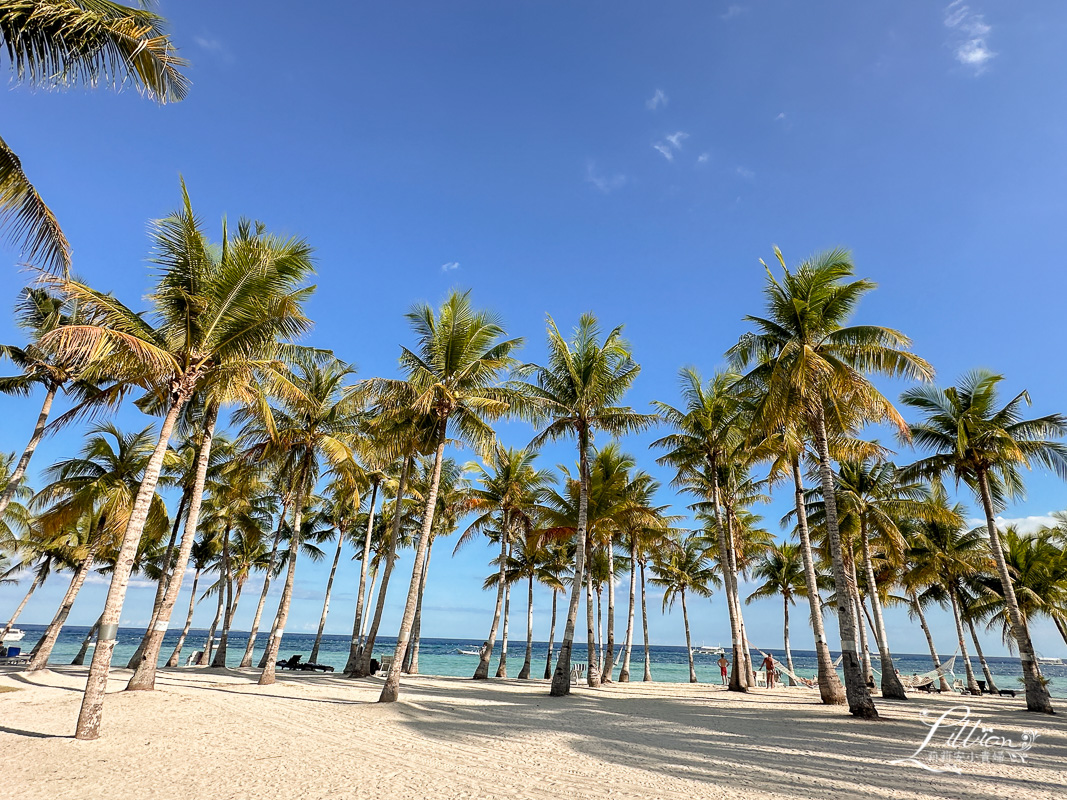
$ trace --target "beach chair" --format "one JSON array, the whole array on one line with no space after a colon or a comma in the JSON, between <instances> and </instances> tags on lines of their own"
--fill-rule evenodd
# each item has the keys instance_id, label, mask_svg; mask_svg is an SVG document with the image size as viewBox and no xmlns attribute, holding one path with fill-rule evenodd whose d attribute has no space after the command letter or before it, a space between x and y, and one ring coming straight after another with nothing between
<instances>
[{"instance_id":1,"label":"beach chair","mask_svg":"<svg viewBox=\"0 0 1067 800\"><path fill-rule=\"evenodd\" d=\"M380 663L380 671L383 673L388 673L394 661L394 656L382 656Z\"/></svg>"},{"instance_id":2,"label":"beach chair","mask_svg":"<svg viewBox=\"0 0 1067 800\"><path fill-rule=\"evenodd\" d=\"M276 666L281 669L295 670L300 668L300 662L302 658L302 654L294 654L287 660L281 660L276 662Z\"/></svg>"},{"instance_id":3,"label":"beach chair","mask_svg":"<svg viewBox=\"0 0 1067 800\"><path fill-rule=\"evenodd\" d=\"M187 667L200 665L202 661L204 653L202 650L198 650L188 655L185 665Z\"/></svg>"},{"instance_id":4,"label":"beach chair","mask_svg":"<svg viewBox=\"0 0 1067 800\"><path fill-rule=\"evenodd\" d=\"M1007 695L1013 698L1016 696L1016 691L1011 689L998 689L999 696L1003 696Z\"/></svg>"},{"instance_id":5,"label":"beach chair","mask_svg":"<svg viewBox=\"0 0 1067 800\"><path fill-rule=\"evenodd\" d=\"M572 665L570 678L572 685L577 685L582 678L584 677L587 666L585 663L576 663Z\"/></svg>"}]
</instances>

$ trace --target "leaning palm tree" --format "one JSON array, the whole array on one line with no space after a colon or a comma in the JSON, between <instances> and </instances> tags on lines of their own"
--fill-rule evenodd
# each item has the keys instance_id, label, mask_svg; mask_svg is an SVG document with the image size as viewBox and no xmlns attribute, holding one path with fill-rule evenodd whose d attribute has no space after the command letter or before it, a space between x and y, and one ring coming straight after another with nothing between
<instances>
[{"instance_id":1,"label":"leaning palm tree","mask_svg":"<svg viewBox=\"0 0 1067 800\"><path fill-rule=\"evenodd\" d=\"M0 48L6 53L17 79L33 86L47 88L105 85L119 87L129 81L144 93L162 103L182 100L187 90L187 79L178 71L184 65L165 31L166 20L146 8L126 6L111 0L22 0L0 4ZM68 271L71 263L71 249L57 221L24 172L19 159L4 140L0 138L0 218L16 241L20 241L26 259L39 260L50 269Z\"/></svg>"},{"instance_id":2,"label":"leaning palm tree","mask_svg":"<svg viewBox=\"0 0 1067 800\"><path fill-rule=\"evenodd\" d=\"M753 576L762 582L746 599L747 604L757 599L781 596L783 600L784 642L786 665L791 673L795 672L791 652L789 636L789 605L795 603L795 597L804 597L808 590L804 570L804 565L799 545L787 542L774 544L770 550L764 554L753 570ZM790 677L790 685L795 685L794 679Z\"/></svg>"},{"instance_id":3,"label":"leaning palm tree","mask_svg":"<svg viewBox=\"0 0 1067 800\"><path fill-rule=\"evenodd\" d=\"M985 370L977 370L964 376L959 385L944 389L937 387L919 387L905 393L901 401L920 412L924 420L910 427L911 435L918 447L933 451L934 455L921 459L905 471L909 475L931 478L951 474L957 483L963 482L975 493L983 507L989 543L1003 590L1008 620L1018 648L1024 678L1027 710L1052 714L1050 695L1040 675L1032 642L1016 596L994 517L1008 499L1021 493L1023 487L1020 468L1029 468L1034 463L1045 466L1067 480L1067 445L1053 440L1067 434L1067 416L1052 414L1034 419L1023 419L1022 408L1031 401L1025 390L998 409L997 387L1004 377Z\"/></svg>"},{"instance_id":4,"label":"leaning palm tree","mask_svg":"<svg viewBox=\"0 0 1067 800\"><path fill-rule=\"evenodd\" d=\"M429 547L445 449L452 425L452 436L468 443L481 453L486 453L496 440L489 421L507 413L514 392L499 385L499 380L513 365L512 353L521 345L521 339L505 339L503 329L494 314L471 308L469 293L452 292L437 312L427 304L416 305L407 316L419 339L416 350L402 349L400 364L406 375L404 380L376 379L369 384L387 409L406 415L411 409L435 421L433 471L425 501L411 582L400 627L393 661L380 697L380 702L393 702L398 698L400 674L411 635L426 554Z\"/></svg>"},{"instance_id":5,"label":"leaning palm tree","mask_svg":"<svg viewBox=\"0 0 1067 800\"><path fill-rule=\"evenodd\" d=\"M83 324L63 326L46 334L41 341L60 356L84 363L82 379L90 380L103 376L141 386L164 399L165 410L158 442L146 468L122 542L110 585L78 723L76 738L98 738L106 682L134 557L171 434L184 407L198 389L206 390L232 372L244 372L254 363L273 356L278 340L296 337L310 326L301 306L312 290L303 283L312 270L310 246L297 239L283 240L250 223L241 223L236 237L224 236L224 246L216 249L208 243L184 186L181 210L155 224L154 239L158 282L150 297L151 309L147 314L135 312L112 296L70 279L52 279L59 289L80 304L87 321ZM175 574L180 580L192 543L185 535ZM191 502L188 516L195 528L196 515Z\"/></svg>"},{"instance_id":6,"label":"leaning palm tree","mask_svg":"<svg viewBox=\"0 0 1067 800\"><path fill-rule=\"evenodd\" d=\"M546 546L544 562L538 580L552 591L552 599L548 645L545 668L543 678L547 680L551 680L557 615L557 601L559 593L566 591L565 583L574 561L573 547L565 542L549 542Z\"/></svg>"},{"instance_id":7,"label":"leaning palm tree","mask_svg":"<svg viewBox=\"0 0 1067 800\"><path fill-rule=\"evenodd\" d=\"M469 542L477 532L483 532L499 541L500 549L497 580L493 584L497 589L495 607L489 634L480 651L480 657L473 678L486 680L500 622L506 579L508 548L513 538L520 540L533 531L535 513L543 498L544 491L555 479L551 470L537 470L533 464L538 454L534 451L497 446L483 465L475 463L471 465L481 486L470 491L470 510L478 515L458 540L454 552Z\"/></svg>"},{"instance_id":8,"label":"leaning palm tree","mask_svg":"<svg viewBox=\"0 0 1067 800\"><path fill-rule=\"evenodd\" d=\"M593 314L583 314L570 342L565 339L552 319L548 319L548 361L546 367L528 363L518 372L522 378L534 378L517 386L528 402L526 410L533 419L545 425L530 446L538 448L547 441L574 436L578 442L580 495L578 511L574 573L563 639L552 681L551 694L559 697L570 693L570 667L575 625L585 572L591 448L595 431L600 430L613 437L648 428L657 420L656 416L635 413L631 408L617 405L640 373L640 366L633 360L629 343L623 338L621 325L602 338L599 325ZM589 686L598 686L601 680L590 657L588 673ZM587 609L589 653L593 652L593 630L592 609Z\"/></svg>"},{"instance_id":9,"label":"leaning palm tree","mask_svg":"<svg viewBox=\"0 0 1067 800\"><path fill-rule=\"evenodd\" d=\"M663 611L671 609L676 598L681 600L689 667L689 682L697 683L686 599L687 593L700 597L711 597L713 585L721 585L720 578L716 574L705 554L706 548L700 536L690 535L681 541L672 543L654 556L651 565L653 576L649 582L664 589L663 602Z\"/></svg>"},{"instance_id":10,"label":"leaning palm tree","mask_svg":"<svg viewBox=\"0 0 1067 800\"><path fill-rule=\"evenodd\" d=\"M763 395L757 412L758 428L770 432L790 427L792 418L801 417L814 439L826 508L826 525L838 598L848 597L849 583L838 524L830 450L830 431L849 430L856 420L890 423L905 437L909 428L889 401L869 382L866 373L929 379L934 371L926 362L909 351L910 341L901 332L875 325L846 325L861 298L876 285L867 279L851 280L855 271L849 252L837 249L817 255L791 272L778 249L774 250L784 273L781 283L767 270L767 317L746 316L757 331L744 334L728 354L738 370L756 364L741 381ZM837 604L847 699L851 713L862 718L874 719L878 715L863 676L856 647L857 621L848 602Z\"/></svg>"}]
</instances>

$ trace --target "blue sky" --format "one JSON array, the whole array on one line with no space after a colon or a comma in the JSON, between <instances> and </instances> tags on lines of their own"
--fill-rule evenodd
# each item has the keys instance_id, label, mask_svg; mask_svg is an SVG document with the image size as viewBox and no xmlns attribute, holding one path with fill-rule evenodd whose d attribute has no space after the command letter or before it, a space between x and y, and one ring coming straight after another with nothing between
<instances>
[{"instance_id":1,"label":"blue sky","mask_svg":"<svg viewBox=\"0 0 1067 800\"><path fill-rule=\"evenodd\" d=\"M741 316L761 310L762 267L776 243L790 262L836 244L852 248L860 274L879 282L857 318L905 330L945 382L978 365L1002 371L1009 390L1030 389L1035 414L1067 409L1067 379L1051 351L1064 341L1055 301L1067 287L1060 262L1067 176L1067 99L1062 42L1067 6L1058 2L752 2L308 4L296 15L287 4L163 3L193 85L184 103L160 107L130 91L35 92L12 84L4 98L3 132L72 240L78 273L135 305L148 288L146 223L175 207L181 173L199 213L217 230L221 215L248 216L307 239L317 248L319 290L309 307L317 326L308 341L357 364L361 376L394 374L399 344L411 341L402 315L415 300L439 301L450 287L472 288L474 303L499 311L511 333L527 337L524 359L541 358L546 312L567 328L590 309L608 326L624 323L643 371L628 400L643 410L651 399L674 400L677 368L692 363L709 375L744 328ZM432 562L424 634L484 638L493 599L479 590L490 553L473 546L452 560L443 541ZM1063 484L1037 473L1006 517L1040 516L1067 506ZM301 567L290 630L315 627L327 565ZM21 448L40 400L4 399L3 448ZM770 601L749 607L749 628L757 645L780 643L780 605ZM356 564L344 562L327 630L340 633L350 626ZM727 641L724 605L717 597L692 616L695 640ZM15 269L18 253L0 249L0 299L11 304L28 277ZM902 614L890 614L890 642L900 652L922 652L925 642ZM70 619L90 625L107 589L102 579L86 587ZM49 620L63 588L55 579L29 605L24 621ZM682 643L680 614L663 617L651 614L653 642ZM41 446L35 469L72 452L77 440L69 433ZM139 585L131 589L123 622L143 622L152 591ZM1038 651L1066 654L1051 626L1037 625ZM656 470L646 435L625 442L645 469ZM500 434L508 444L526 444L531 430L511 423ZM947 615L935 614L935 631L946 649L954 637ZM389 605L384 631L395 629L403 596L398 590ZM573 462L572 447L546 450L544 463ZM774 525L791 498L779 492L765 516ZM19 590L0 586L0 609L13 606ZM127 428L150 421L127 410L118 419ZM794 624L794 645L810 647L810 632ZM7 342L19 337L6 317L0 325ZM252 601L238 613L237 627L247 627ZM684 501L665 489L661 500L680 506ZM535 634L544 639L548 618L541 614ZM195 624L211 621L205 606Z\"/></svg>"}]
</instances>

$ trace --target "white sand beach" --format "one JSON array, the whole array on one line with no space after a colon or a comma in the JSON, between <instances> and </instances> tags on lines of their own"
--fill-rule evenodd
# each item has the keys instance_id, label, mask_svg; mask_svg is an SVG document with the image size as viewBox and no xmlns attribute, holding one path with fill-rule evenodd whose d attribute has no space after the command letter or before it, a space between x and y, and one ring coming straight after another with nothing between
<instances>
[{"instance_id":1,"label":"white sand beach","mask_svg":"<svg viewBox=\"0 0 1067 800\"><path fill-rule=\"evenodd\" d=\"M880 701L881 722L854 721L842 708L821 707L814 692L801 689L762 690L739 696L714 685L614 684L595 691L578 686L569 698L549 698L544 681L404 677L401 703L378 705L379 679L351 680L333 676L285 673L273 687L257 687L253 672L210 670L163 670L154 692L120 693L129 672L114 670L102 738L88 743L71 738L86 672L78 667L35 673L0 673L0 687L18 689L0 694L0 751L4 757L3 797L18 800L34 798L395 798L832 798L1051 798L1067 796L1067 719L1026 714L1021 700L923 696L906 703ZM962 774L936 774L890 761L912 755L929 730L918 718L923 708L939 713L963 702L997 734L1017 740L1025 729L1035 729L1038 736L1024 763L995 760L962 764Z\"/></svg>"}]
</instances>

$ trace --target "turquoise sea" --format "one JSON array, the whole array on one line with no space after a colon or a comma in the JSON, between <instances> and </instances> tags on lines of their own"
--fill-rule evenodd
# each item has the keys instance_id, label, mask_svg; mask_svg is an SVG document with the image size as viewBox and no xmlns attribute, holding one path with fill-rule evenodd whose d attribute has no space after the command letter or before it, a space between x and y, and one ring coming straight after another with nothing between
<instances>
[{"instance_id":1,"label":"turquoise sea","mask_svg":"<svg viewBox=\"0 0 1067 800\"><path fill-rule=\"evenodd\" d=\"M423 638L420 645L419 670L422 674L460 677L473 675L478 657L460 654L460 650L477 651L482 640ZM650 646L652 680L666 682L688 682L688 666L686 648L677 646ZM89 628L70 625L63 629L52 655L52 662L67 665L76 654ZM991 657L987 659L999 689L1021 689L1021 671L1017 658ZM347 659L350 637L338 635L324 635L318 661L340 670ZM278 658L284 659L300 652L307 661L314 642L314 634L286 632L283 638ZM144 632L144 628L124 628L120 631L113 664L124 668ZM893 657L901 675L921 673L934 669L929 654L900 654ZM695 667L700 682L720 682L717 656L709 653L695 653ZM1042 672L1049 680L1052 696L1067 698L1067 666L1042 666ZM793 650L793 658L797 675L813 677L817 668L813 651ZM525 657L525 640L509 642L508 676L516 677ZM247 632L232 632L228 647L229 664L236 667L247 643ZM544 677L547 643L534 642L532 678ZM204 646L207 631L194 629L188 637L181 661ZM19 625L27 634L18 645L28 653L43 631L44 625ZM641 680L643 673L643 648L638 644L633 650L630 680ZM391 655L396 639L380 636L375 649L376 656ZM168 658L178 638L177 631L166 634L161 654L161 664ZM573 661L587 661L585 644L576 643ZM261 654L267 636L259 635L254 664ZM956 677L965 678L963 661L958 657L955 666ZM983 678L979 662L971 659L977 679ZM495 673L500 647L498 642L490 673ZM767 651L784 662L784 651L773 649Z\"/></svg>"}]
</instances>

